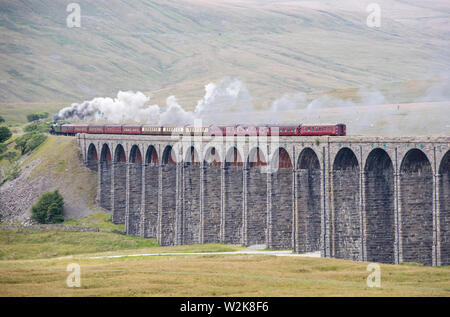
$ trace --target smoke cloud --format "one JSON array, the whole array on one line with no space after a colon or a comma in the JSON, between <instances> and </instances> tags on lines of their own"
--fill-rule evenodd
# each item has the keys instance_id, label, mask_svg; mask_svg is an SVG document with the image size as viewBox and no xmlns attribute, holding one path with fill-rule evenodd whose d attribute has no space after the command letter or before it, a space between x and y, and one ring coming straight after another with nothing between
<instances>
[{"instance_id":1,"label":"smoke cloud","mask_svg":"<svg viewBox=\"0 0 450 317\"><path fill-rule=\"evenodd\" d=\"M68 107L61 109L54 117L55 120L74 119L84 121L105 121L113 123L135 122L159 125L183 125L192 124L196 118L204 118L208 121L207 116L214 115L220 113L226 113L234 111L254 111L250 95L244 83L238 79L226 78L216 83L210 83L205 86L205 94L203 98L198 101L194 111L186 111L178 102L175 96L171 96L166 99L166 107L161 107L158 105L149 105L150 98L141 92L125 91L119 91L116 98L108 98L98 97L80 104L75 103Z\"/></svg>"},{"instance_id":2,"label":"smoke cloud","mask_svg":"<svg viewBox=\"0 0 450 317\"><path fill-rule=\"evenodd\" d=\"M193 111L187 111L178 102L175 96L168 97L164 107L151 103L151 98L141 92L119 91L116 98L96 98L79 104L75 103L68 107L61 109L54 119L66 119L86 121L98 121L116 123L128 123L133 122L167 126L177 126L192 125L196 119L201 119L204 125L267 124L327 124L346 123L348 134L376 135L426 134L440 132L439 127L445 127L445 116L440 109L448 110L448 104L438 105L436 118L431 121L431 115L425 119L423 114L429 115L428 111L413 104L405 105L390 104L386 97L376 89L360 88L355 99L346 99L325 95L309 101L304 92L294 92L284 94L263 109L255 109L251 96L245 84L239 79L227 77L216 82L207 84L204 88L206 93L197 103ZM443 80L431 86L420 101L425 102L444 98L448 95L449 78L445 76ZM422 113L411 109L421 109ZM436 127L432 132L429 127Z\"/></svg>"}]
</instances>

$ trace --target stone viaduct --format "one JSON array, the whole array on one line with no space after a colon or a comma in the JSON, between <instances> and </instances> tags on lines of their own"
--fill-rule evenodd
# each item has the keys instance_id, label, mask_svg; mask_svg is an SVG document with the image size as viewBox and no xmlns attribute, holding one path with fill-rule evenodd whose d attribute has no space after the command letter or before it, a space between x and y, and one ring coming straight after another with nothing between
<instances>
[{"instance_id":1,"label":"stone viaduct","mask_svg":"<svg viewBox=\"0 0 450 317\"><path fill-rule=\"evenodd\" d=\"M161 245L174 245L218 242L247 245L263 244L272 249L288 249L300 252L320 251L322 256L362 261L390 263L416 262L428 265L450 265L450 136L419 137L291 137L264 138L237 136L225 140L212 137L187 137L77 134L77 140L87 166L98 173L98 204L111 211L114 223L125 223L126 234L156 238Z\"/></svg>"}]
</instances>

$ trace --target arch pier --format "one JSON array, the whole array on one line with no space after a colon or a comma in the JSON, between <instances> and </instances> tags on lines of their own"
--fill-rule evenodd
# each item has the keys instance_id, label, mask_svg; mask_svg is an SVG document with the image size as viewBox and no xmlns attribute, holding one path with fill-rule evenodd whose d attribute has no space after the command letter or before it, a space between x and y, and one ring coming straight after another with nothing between
<instances>
[{"instance_id":1,"label":"arch pier","mask_svg":"<svg viewBox=\"0 0 450 317\"><path fill-rule=\"evenodd\" d=\"M125 224L126 234L157 239L161 245L174 245L208 243L228 243L246 245L264 245L268 248L291 250L298 253L320 252L322 256L361 261L388 263L416 262L426 265L450 265L450 137L321 137L313 139L306 137L284 137L260 139L254 136L235 136L230 140L220 140L216 138L177 138L162 136L78 134L77 140L87 167L98 172L98 205L111 212L113 222Z\"/></svg>"}]
</instances>

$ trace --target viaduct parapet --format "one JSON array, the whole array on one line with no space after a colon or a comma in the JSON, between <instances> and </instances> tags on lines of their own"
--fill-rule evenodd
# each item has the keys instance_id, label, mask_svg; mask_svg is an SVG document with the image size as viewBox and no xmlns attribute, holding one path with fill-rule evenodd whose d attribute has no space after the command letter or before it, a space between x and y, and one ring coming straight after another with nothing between
<instances>
[{"instance_id":1,"label":"viaduct parapet","mask_svg":"<svg viewBox=\"0 0 450 317\"><path fill-rule=\"evenodd\" d=\"M87 166L98 173L98 204L111 211L114 223L125 223L126 234L156 238L161 245L176 245L220 242L246 245L263 244L272 249L288 249L300 252L320 251L322 256L362 261L390 263L416 262L428 265L450 265L450 259L450 153L450 136L414 137L296 137L261 138L240 136L225 140L203 137L138 136L78 134L77 139Z\"/></svg>"}]
</instances>

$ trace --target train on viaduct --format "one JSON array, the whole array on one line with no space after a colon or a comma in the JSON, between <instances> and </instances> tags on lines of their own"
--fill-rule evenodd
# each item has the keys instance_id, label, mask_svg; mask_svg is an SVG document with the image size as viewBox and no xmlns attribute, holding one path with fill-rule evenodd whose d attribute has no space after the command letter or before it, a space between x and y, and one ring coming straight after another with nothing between
<instances>
[{"instance_id":1,"label":"train on viaduct","mask_svg":"<svg viewBox=\"0 0 450 317\"><path fill-rule=\"evenodd\" d=\"M157 135L117 135L78 133L76 138L87 166L98 173L98 203L111 212L114 223L124 223L127 234L157 239L161 245L201 244L214 242L247 245L263 244L272 249L288 249L298 253L319 251L323 257L387 263L417 262L426 265L450 265L450 206L450 136L409 137L323 136L313 138L304 136L278 137L276 142L245 136L235 136L225 142L203 137L185 138Z\"/></svg>"}]
</instances>

